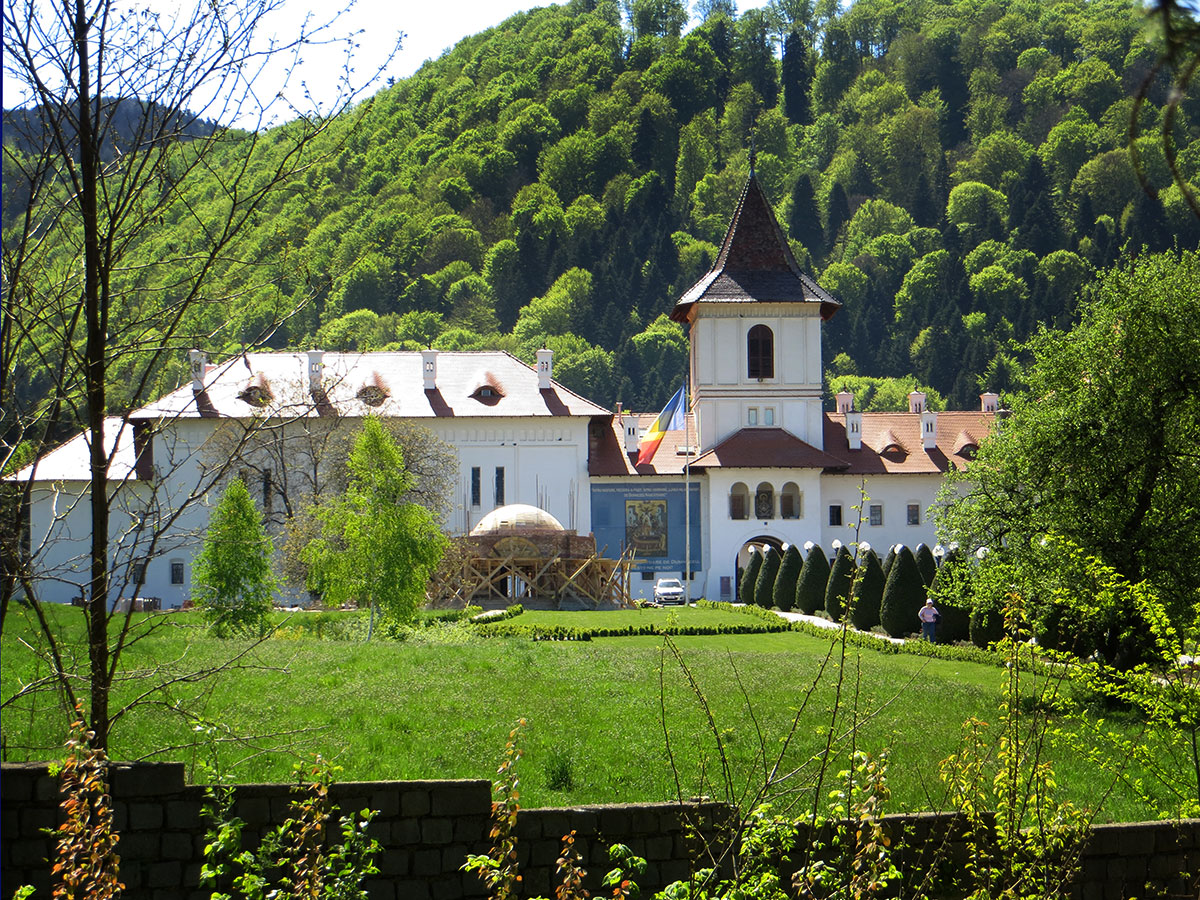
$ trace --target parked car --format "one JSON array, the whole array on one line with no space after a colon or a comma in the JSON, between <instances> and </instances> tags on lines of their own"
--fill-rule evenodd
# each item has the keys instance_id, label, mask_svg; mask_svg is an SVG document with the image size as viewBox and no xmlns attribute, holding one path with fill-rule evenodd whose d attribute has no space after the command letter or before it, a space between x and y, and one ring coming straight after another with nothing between
<instances>
[{"instance_id":1,"label":"parked car","mask_svg":"<svg viewBox=\"0 0 1200 900\"><path fill-rule=\"evenodd\" d=\"M654 600L661 604L685 604L684 586L678 578L659 578L654 589Z\"/></svg>"}]
</instances>

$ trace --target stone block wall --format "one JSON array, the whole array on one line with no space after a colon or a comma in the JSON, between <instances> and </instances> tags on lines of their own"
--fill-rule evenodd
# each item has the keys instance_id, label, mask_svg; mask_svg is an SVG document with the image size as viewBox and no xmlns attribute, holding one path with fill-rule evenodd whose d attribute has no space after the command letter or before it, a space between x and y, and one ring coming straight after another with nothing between
<instances>
[{"instance_id":1,"label":"stone block wall","mask_svg":"<svg viewBox=\"0 0 1200 900\"><path fill-rule=\"evenodd\" d=\"M366 884L372 900L436 900L487 896L477 876L460 871L467 854L487 852L492 786L485 780L468 781L350 782L335 784L330 794L343 813L369 808L379 811L370 829L382 846L376 862L381 871ZM562 836L573 830L588 876L585 886L599 896L600 880L609 869L608 846L622 842L647 860L647 870L638 880L644 897L697 868L709 867L727 848L733 809L720 803L656 803L522 810L517 821L518 852L525 896L552 896ZM201 816L205 788L185 784L182 763L143 763L113 766L111 784L122 876L128 900L209 897L198 885L206 828ZM1179 898L1200 896L1200 819L1193 820L1094 826L1089 836L1072 893L1075 900L1115 900L1151 896ZM34 884L40 897L48 897L53 839L45 832L59 823L59 786L44 764L4 764L0 773L0 897L10 897L20 884ZM885 817L885 829L903 838L895 861L911 876L960 873L968 855L961 818L954 814L928 813ZM254 846L266 830L284 820L294 793L288 785L235 785L234 814L247 821L243 845Z\"/></svg>"}]
</instances>

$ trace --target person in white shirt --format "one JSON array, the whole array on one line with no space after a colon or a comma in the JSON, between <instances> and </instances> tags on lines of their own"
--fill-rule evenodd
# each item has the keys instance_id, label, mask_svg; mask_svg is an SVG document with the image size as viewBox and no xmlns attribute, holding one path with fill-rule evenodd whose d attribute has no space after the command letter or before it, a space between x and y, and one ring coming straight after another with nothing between
<instances>
[{"instance_id":1,"label":"person in white shirt","mask_svg":"<svg viewBox=\"0 0 1200 900\"><path fill-rule=\"evenodd\" d=\"M940 616L931 599L927 599L918 614L921 622L922 638L931 642L935 642L935 637L936 625Z\"/></svg>"}]
</instances>

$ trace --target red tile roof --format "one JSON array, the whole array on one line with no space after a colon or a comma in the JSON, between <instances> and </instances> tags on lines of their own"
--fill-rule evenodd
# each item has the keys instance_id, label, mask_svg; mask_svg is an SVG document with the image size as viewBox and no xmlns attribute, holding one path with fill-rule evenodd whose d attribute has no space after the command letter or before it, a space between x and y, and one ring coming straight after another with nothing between
<instances>
[{"instance_id":1,"label":"red tile roof","mask_svg":"<svg viewBox=\"0 0 1200 900\"><path fill-rule=\"evenodd\" d=\"M692 464L694 468L799 468L842 469L846 463L801 440L782 428L747 428L738 431L698 457Z\"/></svg>"},{"instance_id":2,"label":"red tile roof","mask_svg":"<svg viewBox=\"0 0 1200 900\"><path fill-rule=\"evenodd\" d=\"M683 473L686 457L681 451L689 443L694 447L698 443L693 414L688 413L685 430L667 431L652 460L635 468L636 454L630 455L624 451L624 425L620 417L611 415L607 421L599 418L594 421L590 438L589 457L589 474L595 476L656 475L678 475ZM641 434L657 419L657 413L624 413L625 422L632 416L637 422Z\"/></svg>"},{"instance_id":3,"label":"red tile roof","mask_svg":"<svg viewBox=\"0 0 1200 900\"><path fill-rule=\"evenodd\" d=\"M763 190L756 177L751 173L735 210L720 251L712 269L681 297L671 312L671 319L685 323L694 304L701 301L723 303L778 302L819 303L822 319L829 319L841 305L809 276L801 271L781 230Z\"/></svg>"},{"instance_id":4,"label":"red tile roof","mask_svg":"<svg viewBox=\"0 0 1200 900\"><path fill-rule=\"evenodd\" d=\"M935 434L937 448L927 451L923 447L920 414L896 412L862 413L862 448L850 451L846 436L843 415L825 413L824 440L826 452L844 461L847 467L841 471L851 475L944 473L953 465L960 469L966 465L981 440L990 432L996 415L977 411L942 411L937 414ZM885 453L889 445L900 449Z\"/></svg>"}]
</instances>

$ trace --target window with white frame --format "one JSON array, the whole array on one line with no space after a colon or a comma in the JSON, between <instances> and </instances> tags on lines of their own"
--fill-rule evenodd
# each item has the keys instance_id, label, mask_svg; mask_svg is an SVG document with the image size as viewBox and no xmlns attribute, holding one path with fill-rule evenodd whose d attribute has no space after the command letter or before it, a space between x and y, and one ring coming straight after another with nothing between
<instances>
[{"instance_id":1,"label":"window with white frame","mask_svg":"<svg viewBox=\"0 0 1200 900\"><path fill-rule=\"evenodd\" d=\"M170 560L170 583L173 585L183 585L185 580L185 563L181 560Z\"/></svg>"},{"instance_id":2,"label":"window with white frame","mask_svg":"<svg viewBox=\"0 0 1200 900\"><path fill-rule=\"evenodd\" d=\"M907 524L911 526L919 526L921 523L921 508L919 504L910 502L907 506Z\"/></svg>"},{"instance_id":3,"label":"window with white frame","mask_svg":"<svg viewBox=\"0 0 1200 900\"><path fill-rule=\"evenodd\" d=\"M753 427L758 425L758 407L750 407L747 411L747 425Z\"/></svg>"},{"instance_id":4,"label":"window with white frame","mask_svg":"<svg viewBox=\"0 0 1200 900\"><path fill-rule=\"evenodd\" d=\"M883 506L880 504L871 504L869 507L869 524L872 526L883 526Z\"/></svg>"},{"instance_id":5,"label":"window with white frame","mask_svg":"<svg viewBox=\"0 0 1200 900\"><path fill-rule=\"evenodd\" d=\"M828 506L829 518L829 526L843 526L843 508L841 504L832 504Z\"/></svg>"},{"instance_id":6,"label":"window with white frame","mask_svg":"<svg viewBox=\"0 0 1200 900\"><path fill-rule=\"evenodd\" d=\"M775 424L775 409L772 407L765 407L763 411L763 424L767 427L773 427Z\"/></svg>"}]
</instances>

